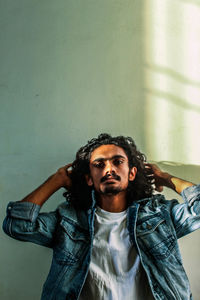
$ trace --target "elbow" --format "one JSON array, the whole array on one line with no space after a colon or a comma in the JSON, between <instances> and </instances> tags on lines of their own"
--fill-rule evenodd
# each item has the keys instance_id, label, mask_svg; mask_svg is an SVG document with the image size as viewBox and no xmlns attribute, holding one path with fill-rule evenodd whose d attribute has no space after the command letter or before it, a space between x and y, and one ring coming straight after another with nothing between
<instances>
[{"instance_id":1,"label":"elbow","mask_svg":"<svg viewBox=\"0 0 200 300\"><path fill-rule=\"evenodd\" d=\"M2 227L3 230L5 234L6 234L12 237L11 228L11 221L12 223L11 217L10 219L7 215L3 222Z\"/></svg>"}]
</instances>

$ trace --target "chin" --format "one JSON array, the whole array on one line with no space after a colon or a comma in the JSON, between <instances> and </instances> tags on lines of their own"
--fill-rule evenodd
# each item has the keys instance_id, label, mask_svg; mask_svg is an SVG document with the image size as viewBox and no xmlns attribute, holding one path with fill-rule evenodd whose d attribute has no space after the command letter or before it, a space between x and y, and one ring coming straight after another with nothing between
<instances>
[{"instance_id":1,"label":"chin","mask_svg":"<svg viewBox=\"0 0 200 300\"><path fill-rule=\"evenodd\" d=\"M122 189L118 187L119 188L115 187L113 187L109 186L105 188L104 191L101 192L102 194L107 195L116 195L124 190L122 190Z\"/></svg>"}]
</instances>

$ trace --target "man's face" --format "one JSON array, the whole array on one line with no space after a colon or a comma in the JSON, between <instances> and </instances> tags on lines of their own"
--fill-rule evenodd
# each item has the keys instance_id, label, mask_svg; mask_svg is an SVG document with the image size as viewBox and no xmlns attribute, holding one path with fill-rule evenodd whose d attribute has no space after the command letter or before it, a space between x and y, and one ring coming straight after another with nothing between
<instances>
[{"instance_id":1,"label":"man's face","mask_svg":"<svg viewBox=\"0 0 200 300\"><path fill-rule=\"evenodd\" d=\"M101 194L116 194L127 189L129 181L133 181L136 174L137 170L134 166L131 170L129 169L128 158L125 152L122 148L112 144L107 145L103 145L97 148L92 152L90 160L90 176L86 177L87 183L90 186L94 185L96 191Z\"/></svg>"}]
</instances>

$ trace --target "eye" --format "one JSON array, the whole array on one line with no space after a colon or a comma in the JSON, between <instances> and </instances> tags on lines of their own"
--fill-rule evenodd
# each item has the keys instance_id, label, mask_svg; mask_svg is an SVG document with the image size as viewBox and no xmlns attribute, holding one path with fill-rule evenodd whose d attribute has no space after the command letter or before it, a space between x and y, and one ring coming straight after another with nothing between
<instances>
[{"instance_id":1,"label":"eye","mask_svg":"<svg viewBox=\"0 0 200 300\"><path fill-rule=\"evenodd\" d=\"M96 168L103 168L105 164L103 163L105 162L97 162L92 165Z\"/></svg>"},{"instance_id":2,"label":"eye","mask_svg":"<svg viewBox=\"0 0 200 300\"><path fill-rule=\"evenodd\" d=\"M123 163L123 160L121 159L116 159L112 162L115 163L113 164L117 166Z\"/></svg>"}]
</instances>

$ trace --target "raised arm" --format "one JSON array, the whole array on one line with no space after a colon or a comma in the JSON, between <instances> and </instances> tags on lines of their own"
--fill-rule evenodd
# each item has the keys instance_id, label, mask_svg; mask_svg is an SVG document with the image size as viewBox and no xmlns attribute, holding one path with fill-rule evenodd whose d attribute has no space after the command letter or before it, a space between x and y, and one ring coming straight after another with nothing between
<instances>
[{"instance_id":1,"label":"raised arm","mask_svg":"<svg viewBox=\"0 0 200 300\"><path fill-rule=\"evenodd\" d=\"M72 164L67 164L67 165L58 169L56 173L52 175L41 185L36 189L20 201L23 202L31 202L38 205L42 206L48 199L51 195L61 188L63 187L67 189L71 186L70 172L69 169L70 168Z\"/></svg>"},{"instance_id":2,"label":"raised arm","mask_svg":"<svg viewBox=\"0 0 200 300\"><path fill-rule=\"evenodd\" d=\"M170 188L175 191L179 194L186 188L192 186L196 184L190 182L174 176L166 172L163 172L157 165L153 164L146 164L146 168L149 175L150 176L152 176L152 181L155 185L156 192L157 191L162 193L163 187L167 187Z\"/></svg>"},{"instance_id":3,"label":"raised arm","mask_svg":"<svg viewBox=\"0 0 200 300\"><path fill-rule=\"evenodd\" d=\"M15 202L11 202L8 204L6 217L3 223L3 229L5 233L14 238L20 240L27 241L39 244L48 247L52 247L54 242L54 233L56 229L58 219L57 216L57 210L47 213L40 213L40 208L49 197L55 192L62 187L69 189L71 185L70 173L69 168L71 167L71 163L59 169L55 174L54 174L48 178L45 182L32 192L20 201Z\"/></svg>"},{"instance_id":4,"label":"raised arm","mask_svg":"<svg viewBox=\"0 0 200 300\"><path fill-rule=\"evenodd\" d=\"M152 180L155 185L155 189L160 192L163 190L163 187L167 187L172 189L181 195L184 201L181 203L174 199L171 201L166 201L166 205L170 207L170 213L176 233L178 238L180 238L200 228L200 184L196 185L191 182L181 179L161 170L157 165L151 164L146 164L146 169L149 176L152 176Z\"/></svg>"}]
</instances>

